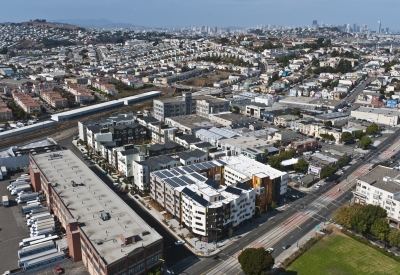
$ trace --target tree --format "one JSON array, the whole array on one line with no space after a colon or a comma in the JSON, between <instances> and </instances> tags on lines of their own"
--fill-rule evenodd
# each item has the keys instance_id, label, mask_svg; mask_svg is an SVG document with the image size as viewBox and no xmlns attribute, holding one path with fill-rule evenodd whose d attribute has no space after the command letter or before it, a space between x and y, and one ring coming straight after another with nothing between
<instances>
[{"instance_id":1,"label":"tree","mask_svg":"<svg viewBox=\"0 0 400 275\"><path fill-rule=\"evenodd\" d=\"M390 243L390 245L399 247L400 245L400 231L398 230L392 230L388 236L388 239Z\"/></svg>"},{"instance_id":2,"label":"tree","mask_svg":"<svg viewBox=\"0 0 400 275\"><path fill-rule=\"evenodd\" d=\"M366 130L366 134L370 135L377 134L379 133L379 129L377 125L374 123L373 123L367 127Z\"/></svg>"},{"instance_id":3,"label":"tree","mask_svg":"<svg viewBox=\"0 0 400 275\"><path fill-rule=\"evenodd\" d=\"M300 116L300 114L301 114L299 109L295 109L292 114L295 116Z\"/></svg>"},{"instance_id":4,"label":"tree","mask_svg":"<svg viewBox=\"0 0 400 275\"><path fill-rule=\"evenodd\" d=\"M239 113L240 112L240 108L237 106L233 106L233 109L235 113Z\"/></svg>"},{"instance_id":5,"label":"tree","mask_svg":"<svg viewBox=\"0 0 400 275\"><path fill-rule=\"evenodd\" d=\"M320 177L322 179L324 179L332 176L337 170L337 169L331 166L327 166L326 168L322 170Z\"/></svg>"},{"instance_id":6,"label":"tree","mask_svg":"<svg viewBox=\"0 0 400 275\"><path fill-rule=\"evenodd\" d=\"M383 241L387 239L390 233L390 228L388 222L384 219L377 219L379 220L375 220L371 227L371 232L374 236Z\"/></svg>"},{"instance_id":7,"label":"tree","mask_svg":"<svg viewBox=\"0 0 400 275\"><path fill-rule=\"evenodd\" d=\"M341 136L343 142L349 142L353 140L353 137L351 133L349 132L343 132L342 134L342 138Z\"/></svg>"},{"instance_id":8,"label":"tree","mask_svg":"<svg viewBox=\"0 0 400 275\"><path fill-rule=\"evenodd\" d=\"M262 246L261 248L247 248L239 255L238 260L245 275L265 275L266 271L271 269L274 265L275 261L271 254L265 250Z\"/></svg>"},{"instance_id":9,"label":"tree","mask_svg":"<svg viewBox=\"0 0 400 275\"><path fill-rule=\"evenodd\" d=\"M273 210L277 208L277 203L274 201L272 201L271 204L271 209L273 209Z\"/></svg>"},{"instance_id":10,"label":"tree","mask_svg":"<svg viewBox=\"0 0 400 275\"><path fill-rule=\"evenodd\" d=\"M294 170L297 172L303 172L303 173L307 172L309 163L303 159L299 159L298 162L293 165Z\"/></svg>"},{"instance_id":11,"label":"tree","mask_svg":"<svg viewBox=\"0 0 400 275\"><path fill-rule=\"evenodd\" d=\"M264 149L264 156L267 156L269 153L268 149Z\"/></svg>"},{"instance_id":12,"label":"tree","mask_svg":"<svg viewBox=\"0 0 400 275\"><path fill-rule=\"evenodd\" d=\"M342 206L333 212L334 216L334 221L339 224L347 228L352 228L352 223L353 217L360 214L363 207L363 205L359 204L350 204Z\"/></svg>"},{"instance_id":13,"label":"tree","mask_svg":"<svg viewBox=\"0 0 400 275\"><path fill-rule=\"evenodd\" d=\"M372 139L367 136L363 136L360 141L359 144L360 147L364 149L365 149L369 146L373 144L373 143Z\"/></svg>"},{"instance_id":14,"label":"tree","mask_svg":"<svg viewBox=\"0 0 400 275\"><path fill-rule=\"evenodd\" d=\"M390 165L386 162L380 162L373 164L374 165L370 168L372 169L378 166L390 167Z\"/></svg>"},{"instance_id":15,"label":"tree","mask_svg":"<svg viewBox=\"0 0 400 275\"><path fill-rule=\"evenodd\" d=\"M362 130L358 130L354 132L354 137L357 139L361 139L365 134Z\"/></svg>"},{"instance_id":16,"label":"tree","mask_svg":"<svg viewBox=\"0 0 400 275\"><path fill-rule=\"evenodd\" d=\"M332 121L326 121L325 120L324 125L328 127L332 127L333 126Z\"/></svg>"}]
</instances>

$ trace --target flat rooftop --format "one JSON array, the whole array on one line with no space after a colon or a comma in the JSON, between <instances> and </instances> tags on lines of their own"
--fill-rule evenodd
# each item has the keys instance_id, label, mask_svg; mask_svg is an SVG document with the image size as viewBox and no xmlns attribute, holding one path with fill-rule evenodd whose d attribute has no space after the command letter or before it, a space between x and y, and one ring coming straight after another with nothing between
<instances>
[{"instance_id":1,"label":"flat rooftop","mask_svg":"<svg viewBox=\"0 0 400 275\"><path fill-rule=\"evenodd\" d=\"M94 247L108 265L126 256L137 248L149 245L162 239L160 235L148 225L122 200L76 156L69 149L56 152L60 156L53 156L54 152L35 155L32 156L38 166L52 184L54 189L59 195L73 217L79 221L79 225L81 230L92 243ZM136 243L125 246L121 246L122 243L120 235L127 237L136 236ZM104 211L110 215L110 219L105 221L102 220L99 215L100 211ZM82 183L85 185L73 187L71 180L78 184ZM143 232L149 232L146 234L140 234ZM102 240L102 244L96 244Z\"/></svg>"},{"instance_id":2,"label":"flat rooftop","mask_svg":"<svg viewBox=\"0 0 400 275\"><path fill-rule=\"evenodd\" d=\"M381 166L377 166L366 174L365 176L359 178L360 181L367 183L375 187L383 190L390 193L394 194L400 192L400 172L392 168ZM400 201L399 199L396 200Z\"/></svg>"},{"instance_id":3,"label":"flat rooftop","mask_svg":"<svg viewBox=\"0 0 400 275\"><path fill-rule=\"evenodd\" d=\"M238 155L240 156L236 156L224 157L220 159L228 164L225 167L225 169L231 169L240 173L246 175L250 178L255 175L261 178L266 177L270 177L270 179L274 179L288 174L286 172L282 172L276 169L271 167L270 165L266 165L252 159L250 159L242 155Z\"/></svg>"},{"instance_id":4,"label":"flat rooftop","mask_svg":"<svg viewBox=\"0 0 400 275\"><path fill-rule=\"evenodd\" d=\"M390 115L394 115L398 116L400 115L400 111L399 109L391 108L376 108L360 106L359 108L351 112L357 111L362 112L379 114Z\"/></svg>"},{"instance_id":5,"label":"flat rooftop","mask_svg":"<svg viewBox=\"0 0 400 275\"><path fill-rule=\"evenodd\" d=\"M258 147L268 145L272 146L274 144L273 143L265 139L254 136L239 136L241 137L236 137L228 139L224 139L219 141L219 144L228 144L232 146L241 148L243 150L250 148Z\"/></svg>"},{"instance_id":6,"label":"flat rooftop","mask_svg":"<svg viewBox=\"0 0 400 275\"><path fill-rule=\"evenodd\" d=\"M190 129L197 128L206 127L204 128L218 127L223 126L218 123L197 115L188 115L184 116L176 117L171 117L164 119L167 121L172 121Z\"/></svg>"}]
</instances>

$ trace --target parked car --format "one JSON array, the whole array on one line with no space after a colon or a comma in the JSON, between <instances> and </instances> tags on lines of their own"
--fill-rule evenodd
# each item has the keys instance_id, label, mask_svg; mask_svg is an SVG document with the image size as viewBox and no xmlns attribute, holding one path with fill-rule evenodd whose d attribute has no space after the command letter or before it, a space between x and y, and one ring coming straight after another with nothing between
<instances>
[{"instance_id":1,"label":"parked car","mask_svg":"<svg viewBox=\"0 0 400 275\"><path fill-rule=\"evenodd\" d=\"M335 184L337 184L341 181L337 180L336 180L332 183Z\"/></svg>"},{"instance_id":2,"label":"parked car","mask_svg":"<svg viewBox=\"0 0 400 275\"><path fill-rule=\"evenodd\" d=\"M176 241L175 244L176 245L178 246L181 245L185 244L185 241L179 240L180 241Z\"/></svg>"},{"instance_id":3,"label":"parked car","mask_svg":"<svg viewBox=\"0 0 400 275\"><path fill-rule=\"evenodd\" d=\"M276 250L273 248L268 248L267 251L271 254Z\"/></svg>"},{"instance_id":4,"label":"parked car","mask_svg":"<svg viewBox=\"0 0 400 275\"><path fill-rule=\"evenodd\" d=\"M283 244L282 248L285 250L289 249L291 246L290 244Z\"/></svg>"},{"instance_id":5,"label":"parked car","mask_svg":"<svg viewBox=\"0 0 400 275\"><path fill-rule=\"evenodd\" d=\"M319 188L323 186L321 184L317 184L316 187L317 188Z\"/></svg>"},{"instance_id":6,"label":"parked car","mask_svg":"<svg viewBox=\"0 0 400 275\"><path fill-rule=\"evenodd\" d=\"M56 265L55 270L56 274L62 274L63 273L63 269L61 267L57 266Z\"/></svg>"}]
</instances>

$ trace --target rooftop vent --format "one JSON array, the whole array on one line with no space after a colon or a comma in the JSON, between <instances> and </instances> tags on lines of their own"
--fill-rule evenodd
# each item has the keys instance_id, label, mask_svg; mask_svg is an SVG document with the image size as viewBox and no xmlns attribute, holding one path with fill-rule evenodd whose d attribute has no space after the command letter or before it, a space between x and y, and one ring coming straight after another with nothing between
<instances>
[{"instance_id":1,"label":"rooftop vent","mask_svg":"<svg viewBox=\"0 0 400 275\"><path fill-rule=\"evenodd\" d=\"M101 211L99 211L100 218L104 221L109 220L110 218L110 217L109 213L108 213L103 210Z\"/></svg>"}]
</instances>

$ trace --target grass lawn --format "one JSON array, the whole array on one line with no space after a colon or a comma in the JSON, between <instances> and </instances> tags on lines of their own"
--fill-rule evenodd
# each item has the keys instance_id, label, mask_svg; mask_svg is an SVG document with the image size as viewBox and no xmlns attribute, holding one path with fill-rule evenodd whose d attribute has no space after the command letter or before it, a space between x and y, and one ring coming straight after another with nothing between
<instances>
[{"instance_id":1,"label":"grass lawn","mask_svg":"<svg viewBox=\"0 0 400 275\"><path fill-rule=\"evenodd\" d=\"M290 275L339 275L390 274L400 274L400 263L397 262L383 255L377 251L354 240L336 231L334 231L331 235L327 236L320 241L288 267L285 274Z\"/></svg>"}]
</instances>

